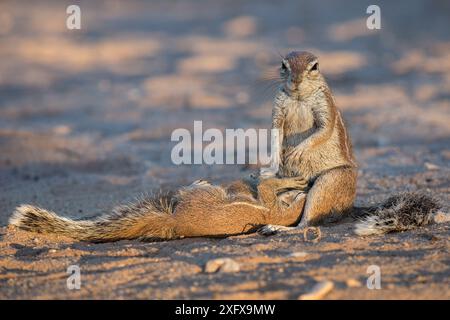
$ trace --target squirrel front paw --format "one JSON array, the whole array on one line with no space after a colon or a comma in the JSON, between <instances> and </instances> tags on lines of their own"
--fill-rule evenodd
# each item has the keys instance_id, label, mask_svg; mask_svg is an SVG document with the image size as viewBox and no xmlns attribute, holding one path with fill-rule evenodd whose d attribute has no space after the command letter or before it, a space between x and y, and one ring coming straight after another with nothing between
<instances>
[{"instance_id":1,"label":"squirrel front paw","mask_svg":"<svg viewBox=\"0 0 450 320\"><path fill-rule=\"evenodd\" d=\"M292 190L305 191L308 189L308 180L303 177L299 176L288 178L283 178L283 183L277 188L276 189L276 193L279 194L288 191Z\"/></svg>"},{"instance_id":2,"label":"squirrel front paw","mask_svg":"<svg viewBox=\"0 0 450 320\"><path fill-rule=\"evenodd\" d=\"M304 191L308 189L309 181L305 178L301 176L297 176L292 178L293 180L294 187L295 189Z\"/></svg>"}]
</instances>

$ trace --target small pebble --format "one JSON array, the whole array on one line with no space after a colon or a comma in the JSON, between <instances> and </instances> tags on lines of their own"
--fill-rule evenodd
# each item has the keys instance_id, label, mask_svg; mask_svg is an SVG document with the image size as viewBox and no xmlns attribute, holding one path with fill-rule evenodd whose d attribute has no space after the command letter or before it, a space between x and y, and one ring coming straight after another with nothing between
<instances>
[{"instance_id":1,"label":"small pebble","mask_svg":"<svg viewBox=\"0 0 450 320\"><path fill-rule=\"evenodd\" d=\"M442 223L449 222L450 220L450 214L442 211L438 211L435 215L434 218L434 222L437 223Z\"/></svg>"},{"instance_id":2,"label":"small pebble","mask_svg":"<svg viewBox=\"0 0 450 320\"><path fill-rule=\"evenodd\" d=\"M427 170L439 170L440 168L439 166L429 162L425 162L425 164L424 165Z\"/></svg>"},{"instance_id":3,"label":"small pebble","mask_svg":"<svg viewBox=\"0 0 450 320\"><path fill-rule=\"evenodd\" d=\"M320 228L318 227L307 227L304 231L303 233L304 241L316 243L320 241L321 237L322 237Z\"/></svg>"},{"instance_id":4,"label":"small pebble","mask_svg":"<svg viewBox=\"0 0 450 320\"><path fill-rule=\"evenodd\" d=\"M289 254L289 257L302 258L306 257L308 254L308 253L303 251L299 251L297 252L293 252Z\"/></svg>"},{"instance_id":5,"label":"small pebble","mask_svg":"<svg viewBox=\"0 0 450 320\"><path fill-rule=\"evenodd\" d=\"M352 287L350 288L357 287L361 287L361 283L357 280L352 278L348 279L347 278L346 283L347 287Z\"/></svg>"},{"instance_id":6,"label":"small pebble","mask_svg":"<svg viewBox=\"0 0 450 320\"><path fill-rule=\"evenodd\" d=\"M216 259L210 260L206 263L205 268L205 272L209 273L213 273L218 271L223 272L236 272L240 271L240 265L234 260L230 258L220 258Z\"/></svg>"},{"instance_id":7,"label":"small pebble","mask_svg":"<svg viewBox=\"0 0 450 320\"><path fill-rule=\"evenodd\" d=\"M298 300L319 300L324 298L328 293L332 291L334 287L334 283L331 281L323 281L318 283L313 287L311 291L305 294L299 296Z\"/></svg>"}]
</instances>

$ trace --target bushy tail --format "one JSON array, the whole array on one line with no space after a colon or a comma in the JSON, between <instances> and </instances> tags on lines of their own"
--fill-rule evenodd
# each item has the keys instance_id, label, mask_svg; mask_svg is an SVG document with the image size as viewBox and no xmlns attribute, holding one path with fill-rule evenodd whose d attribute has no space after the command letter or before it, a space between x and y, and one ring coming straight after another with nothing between
<instances>
[{"instance_id":1,"label":"bushy tail","mask_svg":"<svg viewBox=\"0 0 450 320\"><path fill-rule=\"evenodd\" d=\"M361 219L359 223L356 224L355 233L361 236L408 230L420 226L427 225L432 219L434 213L436 213L440 206L437 200L421 192L405 192L390 197L382 203L376 206L368 208L365 210L365 217Z\"/></svg>"},{"instance_id":2,"label":"bushy tail","mask_svg":"<svg viewBox=\"0 0 450 320\"><path fill-rule=\"evenodd\" d=\"M10 224L18 227L24 230L42 233L54 233L70 237L81 241L100 242L106 242L130 239L139 239L143 240L158 239L170 239L176 237L174 233L175 220L172 215L174 204L170 195L161 196L145 199L133 204L115 208L112 213L88 220L74 220L59 216L54 212L45 210L31 205L22 205L16 208L9 221Z\"/></svg>"}]
</instances>

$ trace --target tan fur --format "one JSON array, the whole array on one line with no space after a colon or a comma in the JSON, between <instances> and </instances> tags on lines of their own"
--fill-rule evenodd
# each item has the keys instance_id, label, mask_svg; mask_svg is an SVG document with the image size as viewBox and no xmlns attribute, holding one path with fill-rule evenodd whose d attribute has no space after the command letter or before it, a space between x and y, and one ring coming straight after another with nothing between
<instances>
[{"instance_id":1,"label":"tan fur","mask_svg":"<svg viewBox=\"0 0 450 320\"><path fill-rule=\"evenodd\" d=\"M325 80L318 70L310 70L314 65L318 66L318 59L313 55L307 52L292 52L282 61L287 69L282 71L283 84L276 96L272 116L272 128L279 130L280 139L279 154L275 155L280 164L278 175L282 177L300 176L309 181L312 186L308 193L304 212L301 221L302 226L316 223L337 214L345 212L352 208L356 190L357 171L350 140L340 113L337 109L331 92Z\"/></svg>"},{"instance_id":2,"label":"tan fur","mask_svg":"<svg viewBox=\"0 0 450 320\"><path fill-rule=\"evenodd\" d=\"M294 177L285 179L275 178L265 179L259 184L257 180L249 179L235 182L225 187L211 185L205 182L197 183L181 189L174 194L162 195L142 200L134 204L118 207L111 213L92 220L73 220L61 217L52 212L29 205L24 205L17 208L10 219L9 223L25 230L44 233L57 233L83 241L102 242L130 239L152 240L157 239L172 239L186 237L213 236L225 236L245 233L253 231L266 224L292 225L296 223L303 208L305 200L305 194L301 192L306 186L306 182L302 178ZM277 197L280 192L283 196Z\"/></svg>"},{"instance_id":3,"label":"tan fur","mask_svg":"<svg viewBox=\"0 0 450 320\"><path fill-rule=\"evenodd\" d=\"M281 177L301 176L308 181L311 187L307 194L304 209L301 215L299 227L339 220L347 213L354 217L366 217L356 225L355 232L359 235L380 234L385 232L406 230L427 224L431 216L440 206L436 200L422 193L403 193L392 196L381 204L365 208L353 208L356 193L357 167L350 139L340 112L336 107L331 91L318 68L318 59L309 52L292 52L284 59L281 74L283 83L275 99L273 111L272 127L279 130L279 153L274 155L273 161L280 164L278 172L265 172L265 177L275 174ZM283 226L269 225L260 229L260 233L267 235L290 229ZM272 164L271 168L277 167Z\"/></svg>"}]
</instances>

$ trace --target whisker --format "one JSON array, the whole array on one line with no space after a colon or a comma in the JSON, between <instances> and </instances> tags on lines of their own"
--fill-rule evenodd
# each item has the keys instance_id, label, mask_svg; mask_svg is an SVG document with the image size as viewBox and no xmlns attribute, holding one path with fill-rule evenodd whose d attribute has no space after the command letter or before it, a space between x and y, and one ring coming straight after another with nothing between
<instances>
[{"instance_id":1,"label":"whisker","mask_svg":"<svg viewBox=\"0 0 450 320\"><path fill-rule=\"evenodd\" d=\"M274 82L280 82L280 83L284 80L279 77L274 77L270 78L260 78L255 80L256 83L261 83L272 82L276 81Z\"/></svg>"},{"instance_id":2,"label":"whisker","mask_svg":"<svg viewBox=\"0 0 450 320\"><path fill-rule=\"evenodd\" d=\"M285 59L285 55L282 54L279 50L280 49L276 49L277 53L280 57L281 59Z\"/></svg>"},{"instance_id":3,"label":"whisker","mask_svg":"<svg viewBox=\"0 0 450 320\"><path fill-rule=\"evenodd\" d=\"M276 64L274 59L270 65L265 67L261 73L258 79L255 80L253 85L250 86L250 89L254 94L259 102L266 102L269 98L272 99L275 95L275 93L278 88L285 80L280 76L280 68L278 62ZM284 55L276 48L271 48L272 56L279 56L277 60L284 59L285 55Z\"/></svg>"},{"instance_id":4,"label":"whisker","mask_svg":"<svg viewBox=\"0 0 450 320\"><path fill-rule=\"evenodd\" d=\"M259 86L253 86L254 91L256 96L257 96L258 101L263 102L264 102L270 99L274 96L277 89L280 85L283 82L279 81L273 81L267 84L268 85L263 86L257 85Z\"/></svg>"},{"instance_id":5,"label":"whisker","mask_svg":"<svg viewBox=\"0 0 450 320\"><path fill-rule=\"evenodd\" d=\"M258 85L259 88L263 88L268 87L275 85L279 85L283 83L283 81L279 79L259 79L255 81L255 85Z\"/></svg>"},{"instance_id":6,"label":"whisker","mask_svg":"<svg viewBox=\"0 0 450 320\"><path fill-rule=\"evenodd\" d=\"M280 73L278 69L274 70L272 70L264 72L261 72L260 75L262 77L280 77Z\"/></svg>"},{"instance_id":7,"label":"whisker","mask_svg":"<svg viewBox=\"0 0 450 320\"><path fill-rule=\"evenodd\" d=\"M271 48L272 55L274 56L278 56L281 60L284 59L286 55L282 53L281 52L278 48Z\"/></svg>"},{"instance_id":8,"label":"whisker","mask_svg":"<svg viewBox=\"0 0 450 320\"><path fill-rule=\"evenodd\" d=\"M264 90L273 86L279 85L283 82L279 81L275 81L271 80L273 81L256 81L253 86L255 89Z\"/></svg>"},{"instance_id":9,"label":"whisker","mask_svg":"<svg viewBox=\"0 0 450 320\"><path fill-rule=\"evenodd\" d=\"M278 68L274 68L272 69L271 69L261 72L260 77L262 79L275 80L273 79L282 80L281 76L280 75L279 70Z\"/></svg>"}]
</instances>

